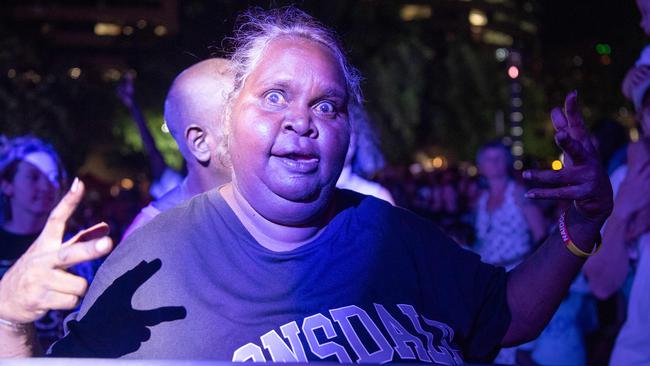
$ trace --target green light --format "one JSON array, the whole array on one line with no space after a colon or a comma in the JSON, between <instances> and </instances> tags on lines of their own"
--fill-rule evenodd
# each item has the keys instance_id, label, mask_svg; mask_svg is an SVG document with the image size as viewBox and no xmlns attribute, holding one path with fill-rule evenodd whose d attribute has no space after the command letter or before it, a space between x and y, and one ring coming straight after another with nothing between
<instances>
[{"instance_id":1,"label":"green light","mask_svg":"<svg viewBox=\"0 0 650 366\"><path fill-rule=\"evenodd\" d=\"M600 55L610 55L611 53L611 48L609 44L600 43L596 45L596 52Z\"/></svg>"}]
</instances>

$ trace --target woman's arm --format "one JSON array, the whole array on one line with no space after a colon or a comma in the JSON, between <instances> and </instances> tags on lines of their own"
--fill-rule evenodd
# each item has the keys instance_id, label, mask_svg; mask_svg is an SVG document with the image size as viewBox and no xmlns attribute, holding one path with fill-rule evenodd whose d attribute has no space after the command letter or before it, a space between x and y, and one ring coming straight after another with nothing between
<instances>
[{"instance_id":1,"label":"woman's arm","mask_svg":"<svg viewBox=\"0 0 650 366\"><path fill-rule=\"evenodd\" d=\"M612 210L613 204L612 190L608 177L599 162L597 152L590 140L577 104L577 95L574 91L567 96L564 112L558 107L550 113L556 132L555 141L565 154L565 168L559 171L526 171L523 177L543 187L550 187L532 189L525 195L529 198L550 199L573 201L566 215L566 229L575 245L584 252L591 253L599 235L600 229ZM504 346L518 344L533 339L541 332L556 310L574 278L586 259L576 255L569 251L558 230L555 230L538 250L509 274L507 286L507 296L512 320L502 342Z\"/></svg>"},{"instance_id":2,"label":"woman's arm","mask_svg":"<svg viewBox=\"0 0 650 366\"><path fill-rule=\"evenodd\" d=\"M532 255L509 273L507 288L507 296L512 319L507 333L502 342L504 346L520 344L533 339L538 336L557 309L576 275L586 260L569 252L556 229ZM576 244L585 252L591 252L592 248L598 237L599 223L587 220L572 206L568 213L568 231Z\"/></svg>"},{"instance_id":3,"label":"woman's arm","mask_svg":"<svg viewBox=\"0 0 650 366\"><path fill-rule=\"evenodd\" d=\"M592 293L599 299L606 299L616 292L623 284L629 270L629 257L626 243L624 238L627 219L621 217L617 214L615 209L613 214L607 222L603 234L603 242L607 243L598 254L588 260L585 265L584 270L585 275L589 283L589 287Z\"/></svg>"}]
</instances>

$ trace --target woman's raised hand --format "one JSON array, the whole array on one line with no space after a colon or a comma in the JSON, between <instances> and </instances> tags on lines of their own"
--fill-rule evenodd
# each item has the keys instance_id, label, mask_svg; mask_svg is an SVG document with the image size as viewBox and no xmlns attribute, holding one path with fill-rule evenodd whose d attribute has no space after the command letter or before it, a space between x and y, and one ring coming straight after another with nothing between
<instances>
[{"instance_id":1,"label":"woman's raised hand","mask_svg":"<svg viewBox=\"0 0 650 366\"><path fill-rule=\"evenodd\" d=\"M524 178L543 187L529 190L526 194L528 198L567 200L572 200L577 210L584 218L601 226L613 210L613 197L611 185L608 177L599 160L598 152L592 143L577 102L577 92L573 91L567 95L564 110L556 108L551 111L551 118L556 131L555 138L556 143L564 153L564 168L558 171L548 170L533 170L524 172Z\"/></svg>"}]
</instances>

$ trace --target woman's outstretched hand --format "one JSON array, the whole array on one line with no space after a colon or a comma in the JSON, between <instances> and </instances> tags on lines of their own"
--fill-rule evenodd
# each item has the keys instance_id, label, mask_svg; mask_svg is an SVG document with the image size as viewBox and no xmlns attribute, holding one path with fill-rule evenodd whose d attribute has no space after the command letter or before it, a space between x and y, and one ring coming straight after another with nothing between
<instances>
[{"instance_id":1,"label":"woman's outstretched hand","mask_svg":"<svg viewBox=\"0 0 650 366\"><path fill-rule=\"evenodd\" d=\"M109 229L108 224L102 223L81 231L68 241L62 243L66 222L80 202L84 191L84 184L76 178L70 190L52 211L43 230L37 239L6 273L0 282L0 319L19 325L33 322L52 309L73 309L87 290L88 284L84 278L68 273L67 269L76 264L101 257L109 253L112 247L112 240L107 236Z\"/></svg>"},{"instance_id":2,"label":"woman's outstretched hand","mask_svg":"<svg viewBox=\"0 0 650 366\"><path fill-rule=\"evenodd\" d=\"M609 179L599 160L598 152L592 143L577 103L577 91L567 95L564 110L556 108L551 111L551 118L556 131L555 138L556 143L564 153L564 168L558 171L548 170L533 170L524 172L524 178L545 188L532 188L526 194L528 198L566 200L573 201L576 209L581 216L599 226L603 224L612 211L613 207L613 194Z\"/></svg>"}]
</instances>

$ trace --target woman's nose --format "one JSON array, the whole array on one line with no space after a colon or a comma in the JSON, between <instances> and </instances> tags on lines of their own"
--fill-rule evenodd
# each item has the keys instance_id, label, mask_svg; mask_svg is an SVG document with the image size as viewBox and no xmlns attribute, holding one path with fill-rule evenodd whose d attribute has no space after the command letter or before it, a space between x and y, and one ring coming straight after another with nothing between
<instances>
[{"instance_id":1,"label":"woman's nose","mask_svg":"<svg viewBox=\"0 0 650 366\"><path fill-rule=\"evenodd\" d=\"M291 110L285 117L283 124L283 129L289 132L293 132L301 136L313 138L317 137L318 132L314 124L309 111L299 110Z\"/></svg>"}]
</instances>

